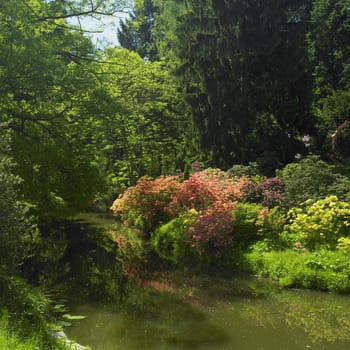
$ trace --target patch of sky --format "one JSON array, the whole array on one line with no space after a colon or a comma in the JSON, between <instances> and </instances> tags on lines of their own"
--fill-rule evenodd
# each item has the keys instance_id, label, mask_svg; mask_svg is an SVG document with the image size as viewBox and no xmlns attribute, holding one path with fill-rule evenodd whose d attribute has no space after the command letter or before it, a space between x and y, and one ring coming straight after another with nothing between
<instances>
[{"instance_id":1,"label":"patch of sky","mask_svg":"<svg viewBox=\"0 0 350 350\"><path fill-rule=\"evenodd\" d=\"M118 29L120 25L120 21L126 19L129 15L127 11L111 15L102 15L98 17L85 16L87 17L74 17L68 20L70 24L82 29L84 31L85 35L90 37L98 49L103 49L110 46L114 47L119 45L117 34Z\"/></svg>"}]
</instances>

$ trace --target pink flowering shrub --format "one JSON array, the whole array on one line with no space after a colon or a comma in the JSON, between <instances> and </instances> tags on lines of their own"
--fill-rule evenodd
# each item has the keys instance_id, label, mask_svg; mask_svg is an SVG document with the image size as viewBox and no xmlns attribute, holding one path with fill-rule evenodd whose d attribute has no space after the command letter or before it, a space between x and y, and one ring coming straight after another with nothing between
<instances>
[{"instance_id":1,"label":"pink flowering shrub","mask_svg":"<svg viewBox=\"0 0 350 350\"><path fill-rule=\"evenodd\" d=\"M223 252L232 245L234 241L233 237L233 210L235 206L235 203L224 203L217 201L210 207L198 213L197 218L188 229L186 242L197 251L199 255L203 260L210 261L210 260L220 258Z\"/></svg>"},{"instance_id":2,"label":"pink flowering shrub","mask_svg":"<svg viewBox=\"0 0 350 350\"><path fill-rule=\"evenodd\" d=\"M177 216L186 211L191 210L195 210L198 214L196 218L187 229L184 239L187 244L198 253L201 258L208 261L215 259L221 256L223 252L233 244L234 240L233 224L234 218L233 212L236 207L237 201L242 195L242 188L246 182L246 178L235 179L229 178L225 172L217 169L208 169L193 174L179 186L167 208L167 209L172 216Z\"/></svg>"},{"instance_id":3,"label":"pink flowering shrub","mask_svg":"<svg viewBox=\"0 0 350 350\"><path fill-rule=\"evenodd\" d=\"M234 180L228 177L226 173L218 169L208 169L193 174L186 180L180 184L174 193L172 200L167 207L168 212L173 216L176 216L180 213L191 209L195 209L198 211L205 210L217 202L224 203L234 202L242 196L242 188L246 181L245 178Z\"/></svg>"},{"instance_id":4,"label":"pink flowering shrub","mask_svg":"<svg viewBox=\"0 0 350 350\"><path fill-rule=\"evenodd\" d=\"M174 193L180 184L177 177L173 176L168 176L166 177L160 177L154 180L148 177L140 178L135 186L130 187L115 200L111 208L113 212L121 218L124 223L133 225L141 228L147 232L153 230L158 223L169 220L169 216L165 209L172 199Z\"/></svg>"},{"instance_id":5,"label":"pink flowering shrub","mask_svg":"<svg viewBox=\"0 0 350 350\"><path fill-rule=\"evenodd\" d=\"M188 180L179 183L179 178L170 176L158 178L154 180L146 177L140 179L135 186L128 188L113 204L111 209L127 224L141 228L145 234L143 238L145 248L149 240L158 256L165 256L172 260L182 259L181 253L195 256L202 261L209 262L219 258L226 249L231 247L234 241L234 213L239 199L242 195L242 188L247 181L244 177L237 179L229 178L225 172L217 169L208 169L191 174ZM118 245L121 252L128 252L122 259L127 270L131 260L124 258L131 252L139 250L140 244L133 244L132 240L118 236ZM163 252L159 251L165 247L170 252ZM170 232L174 227L176 232ZM188 219L191 212L191 220Z\"/></svg>"}]
</instances>

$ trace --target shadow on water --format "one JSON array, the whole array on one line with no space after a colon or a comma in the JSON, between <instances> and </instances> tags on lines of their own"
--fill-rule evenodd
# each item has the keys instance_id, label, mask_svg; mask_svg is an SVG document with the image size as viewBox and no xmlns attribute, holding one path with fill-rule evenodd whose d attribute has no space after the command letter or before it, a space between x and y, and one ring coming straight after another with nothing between
<instances>
[{"instance_id":1,"label":"shadow on water","mask_svg":"<svg viewBox=\"0 0 350 350\"><path fill-rule=\"evenodd\" d=\"M101 298L112 298L115 291L117 274L115 252L115 243L111 241L110 232L111 225L117 223L113 217L107 215L94 213L85 213L68 220L52 221L41 224L40 229L43 238L39 244L36 253L23 266L23 273L33 284L38 283L49 290L53 296L65 299L90 300L101 300Z\"/></svg>"},{"instance_id":2,"label":"shadow on water","mask_svg":"<svg viewBox=\"0 0 350 350\"><path fill-rule=\"evenodd\" d=\"M127 350L140 349L211 349L214 345L223 347L230 342L230 335L219 325L209 318L203 310L184 301L179 298L168 293L145 291L138 295L137 305L134 297L134 304L130 303L126 306L116 309L109 305L88 304L76 308L78 312L88 316L86 319L74 324L68 331L69 335L90 345L95 349L123 349Z\"/></svg>"}]
</instances>

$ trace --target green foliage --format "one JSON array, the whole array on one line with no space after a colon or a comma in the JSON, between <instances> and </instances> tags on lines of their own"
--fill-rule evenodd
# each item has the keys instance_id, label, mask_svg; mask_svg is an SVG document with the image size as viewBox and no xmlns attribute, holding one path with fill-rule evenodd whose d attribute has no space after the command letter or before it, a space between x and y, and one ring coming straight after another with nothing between
<instances>
[{"instance_id":1,"label":"green foliage","mask_svg":"<svg viewBox=\"0 0 350 350\"><path fill-rule=\"evenodd\" d=\"M38 334L48 331L48 325L47 318L50 306L50 301L40 291L29 286L25 281L18 278L7 277L2 276L1 286L1 304L5 305L16 324L15 325L20 327L25 333L32 329L34 323L37 330Z\"/></svg>"},{"instance_id":2,"label":"green foliage","mask_svg":"<svg viewBox=\"0 0 350 350\"><path fill-rule=\"evenodd\" d=\"M0 349L3 350L13 349L14 350L36 350L40 349L55 350L69 350L69 348L64 345L57 342L54 339L50 340L45 340L41 339L39 335L34 334L30 336L23 337L19 335L17 331L12 329L9 325L9 317L6 312L0 312Z\"/></svg>"},{"instance_id":3,"label":"green foliage","mask_svg":"<svg viewBox=\"0 0 350 350\"><path fill-rule=\"evenodd\" d=\"M145 175L156 177L160 175L174 174L178 168L182 168L192 153L190 145L186 144L186 140L193 136L191 123L183 107L175 79L169 73L164 62L145 62L138 54L119 48L108 48L100 58L110 64L101 65L98 70L104 78L103 86L106 90L103 111L92 100L93 106L101 116L100 132L97 136L100 143L100 147L104 149L106 171L110 174L119 193L127 187L135 184L137 179Z\"/></svg>"},{"instance_id":4,"label":"green foliage","mask_svg":"<svg viewBox=\"0 0 350 350\"><path fill-rule=\"evenodd\" d=\"M289 211L289 224L285 226L285 230L284 234L288 241L300 242L306 248L314 250L323 247L330 249L335 249L339 238L350 236L350 204L341 201L335 196L329 196L310 205L310 201L305 209L299 208L294 208Z\"/></svg>"},{"instance_id":5,"label":"green foliage","mask_svg":"<svg viewBox=\"0 0 350 350\"><path fill-rule=\"evenodd\" d=\"M234 209L234 222L233 220L234 238L235 242L246 247L250 244L258 239L258 233L261 220L261 216L263 211L263 207L259 204L247 203L241 203Z\"/></svg>"},{"instance_id":6,"label":"green foliage","mask_svg":"<svg viewBox=\"0 0 350 350\"><path fill-rule=\"evenodd\" d=\"M295 148L303 146L297 141L297 136L312 126L312 119L309 112L309 75L307 69L307 54L305 44L308 10L303 2L297 1L292 4L274 0L258 3L254 1L227 1L215 2L194 0L183 2L169 0L155 3L159 6L159 13L155 18L155 35L160 43L157 46L166 47L176 66L176 72L186 87L186 99L190 107L195 125L199 132L202 152L210 164L227 169L233 162L246 163L257 160L268 172L280 162L285 163L295 154Z\"/></svg>"},{"instance_id":7,"label":"green foliage","mask_svg":"<svg viewBox=\"0 0 350 350\"><path fill-rule=\"evenodd\" d=\"M339 157L343 159L348 159L350 156L350 125L350 121L346 121L340 125L337 129L333 137L332 142L333 150L337 155Z\"/></svg>"},{"instance_id":8,"label":"green foliage","mask_svg":"<svg viewBox=\"0 0 350 350\"><path fill-rule=\"evenodd\" d=\"M333 91L342 90L347 90L350 79L349 70L349 55L350 45L348 40L346 40L350 33L349 25L350 19L347 0L337 0L333 1L323 0L314 0L312 5L311 18L310 22L311 26L308 36L309 50L313 71L315 78L315 92L317 99L321 99L330 95Z\"/></svg>"},{"instance_id":9,"label":"green foliage","mask_svg":"<svg viewBox=\"0 0 350 350\"><path fill-rule=\"evenodd\" d=\"M139 0L134 2L134 9L132 13L130 13L130 18L120 21L120 27L118 30L118 40L121 46L128 49L128 50L137 52L142 58L148 59L153 61L159 59L153 33L152 33L154 18L158 11L157 7L154 5L154 1L150 0Z\"/></svg>"},{"instance_id":10,"label":"green foliage","mask_svg":"<svg viewBox=\"0 0 350 350\"><path fill-rule=\"evenodd\" d=\"M142 281L146 279L152 269L154 262L151 257L152 248L150 242L145 240L141 231L128 227L124 227L122 228L118 228L113 234L113 238L117 245L117 260L120 262L124 275L137 281Z\"/></svg>"},{"instance_id":11,"label":"green foliage","mask_svg":"<svg viewBox=\"0 0 350 350\"><path fill-rule=\"evenodd\" d=\"M350 237L341 237L338 239L337 250L347 253L350 253Z\"/></svg>"},{"instance_id":12,"label":"green foliage","mask_svg":"<svg viewBox=\"0 0 350 350\"><path fill-rule=\"evenodd\" d=\"M314 98L313 105L313 109L318 121L317 124L317 136L318 148L324 153L331 154L331 136L336 130L338 126L350 117L349 89L350 77L349 65L350 49L349 41L346 39L350 34L350 18L347 0L337 0L333 1L323 0L314 0L312 4L310 27L307 37L309 50L310 66L314 76L313 83L313 92Z\"/></svg>"},{"instance_id":13,"label":"green foliage","mask_svg":"<svg viewBox=\"0 0 350 350\"><path fill-rule=\"evenodd\" d=\"M247 176L252 177L261 175L259 169L258 164L255 162L250 162L248 165L236 164L231 167L227 172L227 174L231 177L238 177Z\"/></svg>"},{"instance_id":14,"label":"green foliage","mask_svg":"<svg viewBox=\"0 0 350 350\"><path fill-rule=\"evenodd\" d=\"M198 213L195 209L191 209L159 227L152 236L152 244L157 254L163 259L170 261L176 265L181 266L193 263L195 256L191 250L187 240L189 239L188 234L189 229L198 218Z\"/></svg>"},{"instance_id":15,"label":"green foliage","mask_svg":"<svg viewBox=\"0 0 350 350\"><path fill-rule=\"evenodd\" d=\"M87 115L84 110L85 103L92 99L97 80L92 68L91 57L93 53L93 47L90 40L77 31L70 28L65 19L65 15L69 16L67 11L78 12L86 2L46 2L42 0L34 0L29 2L14 1L2 3L0 11L0 29L1 33L0 48L2 55L0 62L0 79L2 83L0 108L1 122L7 122L6 128L13 130L12 148L11 153L17 164L15 170L22 179L21 189L26 201L32 204L31 210L41 217L63 216L87 207L99 192L103 190L103 180L100 171L94 162L96 155L96 144L91 142L92 114Z\"/></svg>"},{"instance_id":16,"label":"green foliage","mask_svg":"<svg viewBox=\"0 0 350 350\"><path fill-rule=\"evenodd\" d=\"M1 325L0 330L0 349L3 350L9 349L22 350L33 350L38 349L38 346L40 343L37 339L33 337L32 339L21 340L19 336L17 336L9 331L7 328L7 321L5 317L6 316L1 316L1 322L0 320Z\"/></svg>"},{"instance_id":17,"label":"green foliage","mask_svg":"<svg viewBox=\"0 0 350 350\"><path fill-rule=\"evenodd\" d=\"M28 208L21 202L18 188L22 180L17 176L12 173L15 165L13 161L9 156L10 152L9 143L10 139L8 133L4 133L0 135L0 218L0 235L1 239L0 252L0 269L5 269L10 273L16 271L23 260L32 254L32 250L38 238L38 232L33 219L28 214Z\"/></svg>"},{"instance_id":18,"label":"green foliage","mask_svg":"<svg viewBox=\"0 0 350 350\"><path fill-rule=\"evenodd\" d=\"M7 324L7 328L22 338L35 336L36 340L45 343L50 349L50 343L54 349L55 342L49 333L60 328L60 324L62 324L62 312L64 312L64 307L61 305L56 305L49 296L43 293L39 288L33 287L24 280L17 277L11 277L0 271L0 309L6 310L8 317L6 318Z\"/></svg>"},{"instance_id":19,"label":"green foliage","mask_svg":"<svg viewBox=\"0 0 350 350\"><path fill-rule=\"evenodd\" d=\"M328 195L336 195L340 200L350 201L349 192L350 182L349 178L335 172L335 167L323 161L318 156L310 155L296 163L291 163L281 170L276 171L276 176L283 179L285 189L284 192L284 202L287 208L295 207L309 199L316 200L326 197Z\"/></svg>"},{"instance_id":20,"label":"green foliage","mask_svg":"<svg viewBox=\"0 0 350 350\"><path fill-rule=\"evenodd\" d=\"M350 289L350 255L342 252L321 251L313 253L307 252L303 253L295 250L264 252L257 252L256 250L246 255L246 263L251 271L260 275L269 277L274 280L278 281L281 286L286 287L301 287L322 290L328 290L340 293L349 293Z\"/></svg>"}]
</instances>

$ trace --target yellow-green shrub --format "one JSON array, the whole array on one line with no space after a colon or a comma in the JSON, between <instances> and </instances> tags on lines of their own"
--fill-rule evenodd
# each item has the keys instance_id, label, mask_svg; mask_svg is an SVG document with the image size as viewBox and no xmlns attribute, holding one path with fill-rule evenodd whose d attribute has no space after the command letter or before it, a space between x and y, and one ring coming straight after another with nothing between
<instances>
[{"instance_id":1,"label":"yellow-green shrub","mask_svg":"<svg viewBox=\"0 0 350 350\"><path fill-rule=\"evenodd\" d=\"M350 237L341 237L338 239L337 250L344 252L349 253L350 253Z\"/></svg>"},{"instance_id":2,"label":"yellow-green shrub","mask_svg":"<svg viewBox=\"0 0 350 350\"><path fill-rule=\"evenodd\" d=\"M342 237L346 237L350 236L350 207L348 203L340 201L336 196L329 196L312 204L307 202L305 208L293 208L289 211L290 223L285 226L285 231L284 236L288 236L288 240L294 244L299 242L305 247L312 250L317 249L323 246L329 249L335 249L338 243L338 239Z\"/></svg>"}]
</instances>

